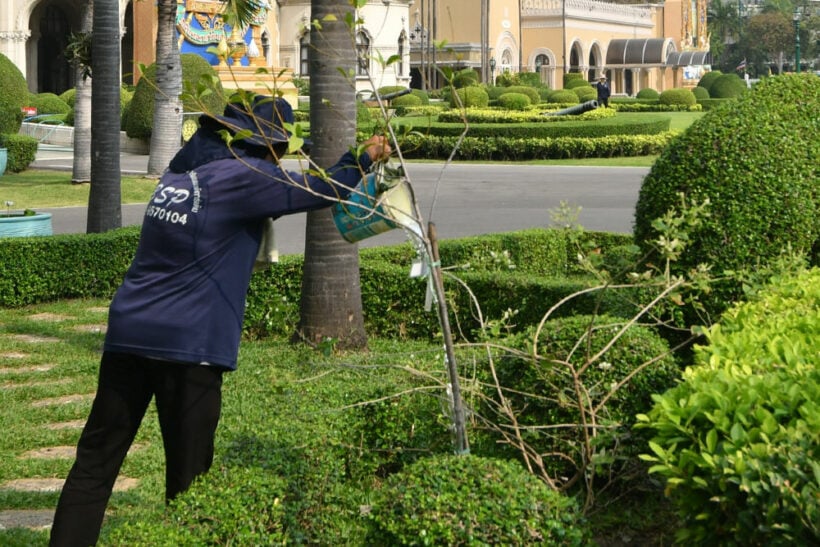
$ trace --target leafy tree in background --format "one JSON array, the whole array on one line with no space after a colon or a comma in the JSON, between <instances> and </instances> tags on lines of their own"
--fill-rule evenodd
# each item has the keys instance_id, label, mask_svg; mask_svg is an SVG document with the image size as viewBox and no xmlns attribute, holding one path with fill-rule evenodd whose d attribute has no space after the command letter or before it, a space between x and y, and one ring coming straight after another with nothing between
<instances>
[{"instance_id":1,"label":"leafy tree in background","mask_svg":"<svg viewBox=\"0 0 820 547\"><path fill-rule=\"evenodd\" d=\"M791 19L781 12L771 11L752 16L749 20L744 38L741 42L741 50L748 52L748 58L756 61L756 66L760 61L777 64L777 73L782 73L784 64L787 58L786 52L791 51L794 46L795 40L794 28Z\"/></svg>"}]
</instances>

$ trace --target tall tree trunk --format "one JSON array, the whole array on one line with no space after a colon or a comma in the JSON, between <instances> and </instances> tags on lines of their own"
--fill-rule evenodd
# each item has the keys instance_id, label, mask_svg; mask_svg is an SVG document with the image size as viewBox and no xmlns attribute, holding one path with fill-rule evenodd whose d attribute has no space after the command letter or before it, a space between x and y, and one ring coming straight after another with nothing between
<instances>
[{"instance_id":1,"label":"tall tree trunk","mask_svg":"<svg viewBox=\"0 0 820 547\"><path fill-rule=\"evenodd\" d=\"M85 68L75 61L75 87L73 149L72 183L79 183L89 182L91 178L91 104L92 84L86 73ZM93 19L93 0L89 0L82 20L80 33L88 33L92 31Z\"/></svg>"},{"instance_id":2,"label":"tall tree trunk","mask_svg":"<svg viewBox=\"0 0 820 547\"><path fill-rule=\"evenodd\" d=\"M338 348L361 348L366 346L367 340L364 329L359 272L358 245L347 243L340 235L334 224L329 208L308 213L307 219L304 270L301 295L298 336L310 343L318 343L328 339L336 339ZM342 73L355 73L356 55L353 32L345 23L346 15L352 16L353 10L349 3L332 0L311 0L311 20L321 21L321 29L313 28L311 32L309 58L311 88L310 109L312 149L311 158L321 167L330 167L355 142L356 116L356 101L355 90L348 78ZM336 20L324 19L327 15L334 15Z\"/></svg>"},{"instance_id":3,"label":"tall tree trunk","mask_svg":"<svg viewBox=\"0 0 820 547\"><path fill-rule=\"evenodd\" d=\"M183 108L180 96L182 92L182 73L179 49L176 44L175 21L177 6L177 0L158 0L158 27L156 43L156 87L153 118L153 126L150 145L150 155L147 170L149 175L161 175L181 145L181 139Z\"/></svg>"},{"instance_id":4,"label":"tall tree trunk","mask_svg":"<svg viewBox=\"0 0 820 547\"><path fill-rule=\"evenodd\" d=\"M93 39L92 48L93 68L92 91L93 95L91 123L92 128L91 145L91 179L87 223L87 233L98 233L121 227L122 221L120 175L120 69L120 21L118 0L95 0L93 16Z\"/></svg>"}]
</instances>

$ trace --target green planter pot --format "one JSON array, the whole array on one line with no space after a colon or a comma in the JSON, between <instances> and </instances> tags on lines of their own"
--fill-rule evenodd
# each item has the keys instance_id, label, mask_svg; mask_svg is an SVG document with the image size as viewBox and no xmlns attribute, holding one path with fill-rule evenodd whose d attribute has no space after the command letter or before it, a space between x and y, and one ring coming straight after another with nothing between
<instances>
[{"instance_id":1,"label":"green planter pot","mask_svg":"<svg viewBox=\"0 0 820 547\"><path fill-rule=\"evenodd\" d=\"M0 148L0 177L4 174L7 167L8 152L6 148Z\"/></svg>"},{"instance_id":2,"label":"green planter pot","mask_svg":"<svg viewBox=\"0 0 820 547\"><path fill-rule=\"evenodd\" d=\"M38 213L26 216L19 214L5 217L5 213L0 213L0 238L5 237L47 236L52 234L52 215L49 213Z\"/></svg>"}]
</instances>

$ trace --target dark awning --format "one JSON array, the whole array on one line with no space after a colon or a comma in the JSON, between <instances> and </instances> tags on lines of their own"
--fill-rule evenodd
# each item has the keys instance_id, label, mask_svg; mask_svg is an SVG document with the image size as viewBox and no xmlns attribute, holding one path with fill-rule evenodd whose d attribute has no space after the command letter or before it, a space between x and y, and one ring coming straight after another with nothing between
<instances>
[{"instance_id":1,"label":"dark awning","mask_svg":"<svg viewBox=\"0 0 820 547\"><path fill-rule=\"evenodd\" d=\"M660 38L654 38L650 39L615 39L611 40L607 49L606 60L606 65L609 67L619 65L629 65L633 66L646 65L657 65L664 64L664 45L667 40Z\"/></svg>"},{"instance_id":2,"label":"dark awning","mask_svg":"<svg viewBox=\"0 0 820 547\"><path fill-rule=\"evenodd\" d=\"M666 65L679 67L684 66L711 65L712 63L711 53L708 51L684 51L680 52L670 52L666 59Z\"/></svg>"}]
</instances>

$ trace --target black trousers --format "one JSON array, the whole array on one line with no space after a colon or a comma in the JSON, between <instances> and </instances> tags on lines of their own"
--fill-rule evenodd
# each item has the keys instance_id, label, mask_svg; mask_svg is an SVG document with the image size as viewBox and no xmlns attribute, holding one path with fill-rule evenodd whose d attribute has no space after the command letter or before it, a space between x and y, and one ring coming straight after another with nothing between
<instances>
[{"instance_id":1,"label":"black trousers","mask_svg":"<svg viewBox=\"0 0 820 547\"><path fill-rule=\"evenodd\" d=\"M105 352L102 357L97 391L90 414L79 441L75 461L62 489L52 526L50 546L85 547L96 544L107 504L122 463L133 441L151 399L155 396L166 461L166 502L188 488L195 477L208 471L213 461L215 431L220 417L223 368L155 360L134 355Z\"/></svg>"}]
</instances>

